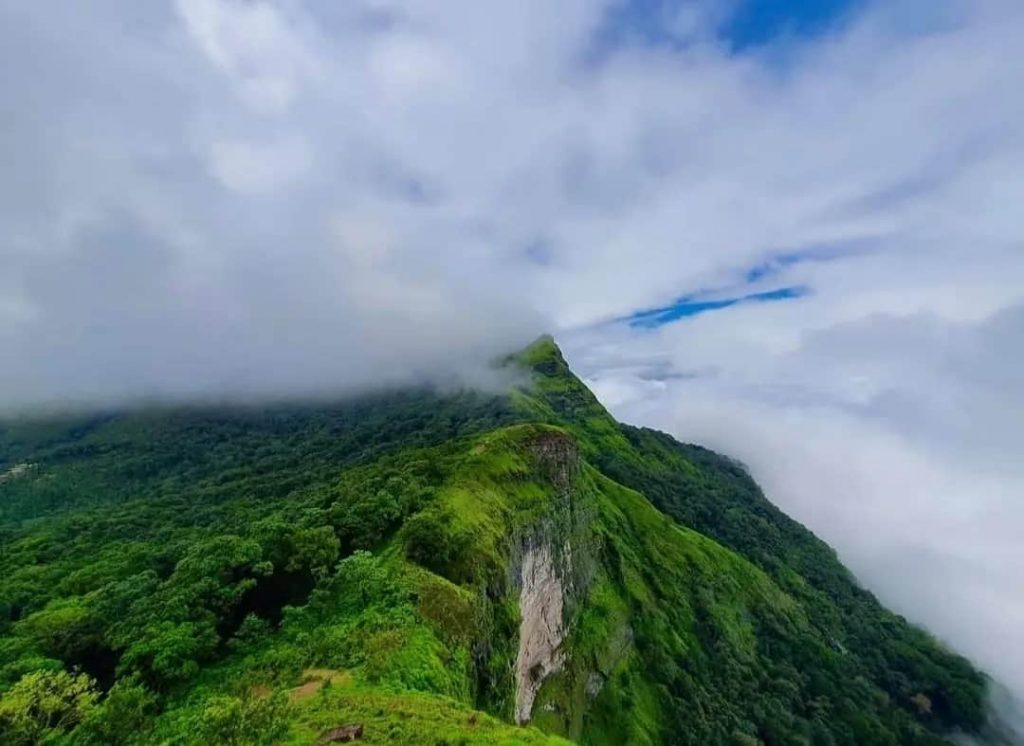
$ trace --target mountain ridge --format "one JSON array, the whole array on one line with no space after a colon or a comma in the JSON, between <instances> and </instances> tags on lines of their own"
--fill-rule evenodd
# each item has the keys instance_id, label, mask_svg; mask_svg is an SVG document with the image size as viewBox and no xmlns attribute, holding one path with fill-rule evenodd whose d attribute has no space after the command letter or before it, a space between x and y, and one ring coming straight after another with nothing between
<instances>
[{"instance_id":1,"label":"mountain ridge","mask_svg":"<svg viewBox=\"0 0 1024 746\"><path fill-rule=\"evenodd\" d=\"M883 607L856 583L830 548L766 500L745 470L728 458L657 432L618 424L571 370L551 337L544 337L505 362L531 372L532 381L505 394L405 392L332 407L276 407L265 411L129 413L90 422L0 427L0 457L9 467L32 462L30 473L0 483L0 522L8 548L0 557L0 727L13 744L34 726L15 715L41 689L63 691L62 726L46 736L71 743L310 743L330 729L358 719L368 743L466 742L697 743L943 743L958 730L999 744L1012 742L986 729L985 676Z\"/></svg>"}]
</instances>

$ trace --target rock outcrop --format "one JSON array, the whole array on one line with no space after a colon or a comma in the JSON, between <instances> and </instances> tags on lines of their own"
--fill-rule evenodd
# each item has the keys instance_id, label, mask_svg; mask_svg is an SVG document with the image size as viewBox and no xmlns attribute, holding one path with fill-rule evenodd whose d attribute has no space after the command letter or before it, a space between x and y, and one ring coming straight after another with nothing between
<instances>
[{"instance_id":1,"label":"rock outcrop","mask_svg":"<svg viewBox=\"0 0 1024 746\"><path fill-rule=\"evenodd\" d=\"M518 576L512 580L519 589L520 620L518 650L515 667L515 721L521 724L530 721L536 698L545 680L564 668L566 661L562 648L575 607L589 583L593 570L593 561L584 538L587 523L586 514L574 492L580 465L576 444L570 436L560 433L548 433L536 439L532 445L538 465L556 492L551 511L519 540Z\"/></svg>"},{"instance_id":2,"label":"rock outcrop","mask_svg":"<svg viewBox=\"0 0 1024 746\"><path fill-rule=\"evenodd\" d=\"M564 605L565 590L549 545L543 544L526 548L522 564L522 586L520 594L520 624L519 647L516 665L516 692L515 713L516 723L529 722L534 701L542 683L549 675L560 670L564 664L564 656L560 648L565 635Z\"/></svg>"}]
</instances>

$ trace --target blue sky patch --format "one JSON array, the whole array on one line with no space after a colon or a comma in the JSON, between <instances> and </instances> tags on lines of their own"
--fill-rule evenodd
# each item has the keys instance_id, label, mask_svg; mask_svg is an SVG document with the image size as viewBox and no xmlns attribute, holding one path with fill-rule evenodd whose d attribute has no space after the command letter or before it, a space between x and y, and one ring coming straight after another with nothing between
<instances>
[{"instance_id":1,"label":"blue sky patch","mask_svg":"<svg viewBox=\"0 0 1024 746\"><path fill-rule=\"evenodd\" d=\"M767 43L781 36L812 37L829 31L865 4L864 0L740 0L735 14L718 32L736 50Z\"/></svg>"},{"instance_id":2,"label":"blue sky patch","mask_svg":"<svg viewBox=\"0 0 1024 746\"><path fill-rule=\"evenodd\" d=\"M870 242L854 239L828 245L808 246L770 254L759 263L745 270L741 275L743 283L749 285L777 276L794 266L803 263L825 263L862 255L871 251Z\"/></svg>"},{"instance_id":3,"label":"blue sky patch","mask_svg":"<svg viewBox=\"0 0 1024 746\"><path fill-rule=\"evenodd\" d=\"M783 301L804 297L810 293L809 288L802 286L789 286L767 291L754 293L736 297L712 300L701 300L696 296L684 296L670 305L638 312L626 318L630 327L653 329L679 320L711 311L723 309L743 303L757 303Z\"/></svg>"},{"instance_id":4,"label":"blue sky patch","mask_svg":"<svg viewBox=\"0 0 1024 746\"><path fill-rule=\"evenodd\" d=\"M731 13L724 13L719 21L717 29L718 36L735 52L769 43L777 39L809 38L829 32L865 5L868 0L736 0ZM614 46L623 40L638 39L647 43L674 47L684 43L674 20L683 16L687 5L693 4L693 0L625 0L612 11L602 32L602 45Z\"/></svg>"},{"instance_id":5,"label":"blue sky patch","mask_svg":"<svg viewBox=\"0 0 1024 746\"><path fill-rule=\"evenodd\" d=\"M749 284L754 283L783 271L786 268L811 258L808 253L792 252L794 253L779 254L766 261L747 270L744 276L744 281Z\"/></svg>"}]
</instances>

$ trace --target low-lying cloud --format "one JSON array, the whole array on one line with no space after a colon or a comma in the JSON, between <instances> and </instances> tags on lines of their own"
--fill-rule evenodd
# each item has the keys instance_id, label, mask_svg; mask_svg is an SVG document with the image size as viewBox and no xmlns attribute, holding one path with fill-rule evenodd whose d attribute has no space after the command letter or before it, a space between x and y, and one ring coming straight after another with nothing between
<instances>
[{"instance_id":1,"label":"low-lying cloud","mask_svg":"<svg viewBox=\"0 0 1024 746\"><path fill-rule=\"evenodd\" d=\"M1024 692L1021 530L1024 314L1024 186L1023 7L1015 0L870 3L813 37L783 37L739 51L719 36L725 5L695 0L666 5L658 34L610 33L628 0L484 3L467 0L357 0L350 2L183 0L167 5L108 0L61 6L0 0L0 163L0 409L69 401L321 394L451 374L552 330L615 412L733 453L748 463L774 500L823 535L880 596ZM781 288L802 288L798 298L723 307L653 329L613 321L690 296L708 300L765 296Z\"/></svg>"},{"instance_id":2,"label":"low-lying cloud","mask_svg":"<svg viewBox=\"0 0 1024 746\"><path fill-rule=\"evenodd\" d=\"M1024 548L1020 541L1023 515L1024 473L1018 447L1024 439L1024 390L1021 379L1024 304L975 323L951 323L930 315L878 316L803 333L795 345L771 351L746 345L737 331L772 323L749 316L812 314L812 308L727 310L717 318L697 318L686 327L662 329L662 340L646 339L644 344L674 351L671 365L702 364L714 371L691 377L642 379L636 366L645 356L639 343L623 339L600 360L590 359L595 388L621 417L659 427L732 454L746 463L772 500L835 546L849 566L891 607L919 621L1017 691L1024 691L1024 650L1019 642L1024 623ZM688 343L707 336L724 337L730 360ZM626 365L612 357L624 353L634 357Z\"/></svg>"}]
</instances>

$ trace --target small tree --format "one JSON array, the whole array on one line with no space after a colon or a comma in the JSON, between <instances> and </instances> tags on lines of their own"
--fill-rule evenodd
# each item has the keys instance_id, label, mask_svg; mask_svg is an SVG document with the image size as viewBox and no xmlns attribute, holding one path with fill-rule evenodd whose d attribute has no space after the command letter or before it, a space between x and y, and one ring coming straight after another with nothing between
<instances>
[{"instance_id":1,"label":"small tree","mask_svg":"<svg viewBox=\"0 0 1024 746\"><path fill-rule=\"evenodd\" d=\"M419 513L411 518L404 527L405 551L407 558L440 575L453 579L453 566L466 550L470 542L470 534L459 532L455 527L455 522L452 517L440 511L428 509Z\"/></svg>"},{"instance_id":2,"label":"small tree","mask_svg":"<svg viewBox=\"0 0 1024 746\"><path fill-rule=\"evenodd\" d=\"M93 709L85 718L76 735L76 739L81 733L83 742L92 746L120 746L124 744L143 742L152 724L152 718L156 711L157 697L134 678L125 678L116 682L100 705Z\"/></svg>"},{"instance_id":3,"label":"small tree","mask_svg":"<svg viewBox=\"0 0 1024 746\"><path fill-rule=\"evenodd\" d=\"M97 697L93 681L84 674L46 671L36 671L24 675L0 700L0 742L14 746L37 744L49 736L66 733L75 727L94 709Z\"/></svg>"},{"instance_id":4,"label":"small tree","mask_svg":"<svg viewBox=\"0 0 1024 746\"><path fill-rule=\"evenodd\" d=\"M273 696L264 698L246 694L243 698L220 695L209 698L204 707L188 724L187 731L198 743L219 744L226 746L268 746L281 740L288 733L290 705L281 692Z\"/></svg>"}]
</instances>

